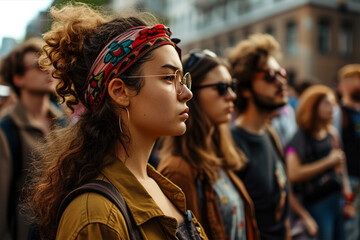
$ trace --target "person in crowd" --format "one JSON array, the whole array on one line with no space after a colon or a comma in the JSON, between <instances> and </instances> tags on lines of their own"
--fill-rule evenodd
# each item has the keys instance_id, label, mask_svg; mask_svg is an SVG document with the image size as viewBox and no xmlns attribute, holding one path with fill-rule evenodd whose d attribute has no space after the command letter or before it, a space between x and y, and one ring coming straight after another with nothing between
<instances>
[{"instance_id":1,"label":"person in crowd","mask_svg":"<svg viewBox=\"0 0 360 240\"><path fill-rule=\"evenodd\" d=\"M287 104L287 95L286 90L287 80L286 71L281 66L276 59L279 52L279 44L271 35L258 33L250 36L236 45L228 54L228 58L231 65L233 75L238 81L236 89L237 97L235 101L236 117L232 129L233 138L239 147L243 150L249 161L245 167L236 173L242 179L255 206L255 214L260 233L261 239L286 239L290 236L288 216L288 186L284 168L284 161L282 157L281 144L273 130L268 123L273 111Z\"/></svg>"},{"instance_id":2,"label":"person in crowd","mask_svg":"<svg viewBox=\"0 0 360 240\"><path fill-rule=\"evenodd\" d=\"M57 119L63 118L63 113L50 102L50 95L55 91L55 81L51 75L49 70L39 68L38 60L42 50L43 42L41 39L31 39L19 45L3 58L0 65L0 74L2 79L11 87L13 92L16 93L18 100L13 107L7 109L0 123L0 239L26 239L28 226L22 213L18 210L18 206L20 194L26 175L24 170L28 168L34 160L32 152L36 143L40 141L49 131L57 125Z\"/></svg>"},{"instance_id":3,"label":"person in crowd","mask_svg":"<svg viewBox=\"0 0 360 240\"><path fill-rule=\"evenodd\" d=\"M360 240L360 162L359 158L360 154L360 128L358 127L360 123L360 64L349 64L341 68L338 73L339 83L339 91L341 95L341 110L339 115L340 123L340 130L344 147L343 148L345 153L348 172L351 187L354 195L348 195L346 199L350 204L352 201L356 213L354 218L350 218L345 222L346 234L346 240Z\"/></svg>"},{"instance_id":4,"label":"person in crowd","mask_svg":"<svg viewBox=\"0 0 360 240\"><path fill-rule=\"evenodd\" d=\"M84 193L72 200L63 213L58 224L56 217L59 206L65 196L74 189L94 179L107 182L114 186L124 199L142 238L149 239L207 239L201 226L193 215L185 209L185 197L179 188L165 178L147 163L152 148L157 138L166 135L180 135L185 132L188 115L187 101L191 99L191 76L183 73L180 58L180 50L171 38L171 32L169 28L161 24L154 25L148 15L135 15L124 17L116 17L106 16L84 4L67 4L60 9L52 8L50 12L55 21L44 37L46 44L41 60L42 64L54 66L53 75L60 81L56 91L70 109L76 104L81 103L84 108L74 125L51 133L46 144L41 151L44 165L34 175L33 192L28 196L35 216L39 221L40 235L45 239L116 239L129 239L131 234L122 214L109 199L95 193Z\"/></svg>"},{"instance_id":5,"label":"person in crowd","mask_svg":"<svg viewBox=\"0 0 360 240\"><path fill-rule=\"evenodd\" d=\"M295 112L291 105L287 104L282 107L281 108L274 111L274 115L271 119L271 124L274 129L275 129L281 143L283 150L287 145L290 140L291 140L297 129L297 126L295 118Z\"/></svg>"},{"instance_id":6,"label":"person in crowd","mask_svg":"<svg viewBox=\"0 0 360 240\"><path fill-rule=\"evenodd\" d=\"M234 107L233 102L237 96L234 92L236 83L229 72L226 63L209 50L194 49L185 56L183 62L183 69L191 73L193 82L192 89L194 96L189 102L189 118L187 122L187 130L185 135L165 138L161 143L161 159L158 170L181 188L187 197L187 205L199 218L200 222L204 227L209 239L219 240L226 239L236 240L245 239L260 239L256 223L253 204L241 180L234 174L233 170L241 169L246 161L245 157L233 142L229 128L229 124Z\"/></svg>"},{"instance_id":7,"label":"person in crowd","mask_svg":"<svg viewBox=\"0 0 360 240\"><path fill-rule=\"evenodd\" d=\"M15 92L11 89L11 87L2 81L1 80L1 75L0 77L0 119L7 115L8 111L10 111L10 107L14 106L17 99Z\"/></svg>"},{"instance_id":8,"label":"person in crowd","mask_svg":"<svg viewBox=\"0 0 360 240\"><path fill-rule=\"evenodd\" d=\"M337 102L335 93L329 87L322 85L314 85L305 90L300 97L298 107L296 113L296 117L299 129L289 144L286 157L288 177L290 182L293 183L294 190L302 201L305 207L315 220L318 226L318 237L321 240L338 239L344 239L343 231L341 195L343 182L341 175L342 170L345 159L345 155L341 149L341 144L339 136L335 128L331 126L334 108Z\"/></svg>"}]
</instances>

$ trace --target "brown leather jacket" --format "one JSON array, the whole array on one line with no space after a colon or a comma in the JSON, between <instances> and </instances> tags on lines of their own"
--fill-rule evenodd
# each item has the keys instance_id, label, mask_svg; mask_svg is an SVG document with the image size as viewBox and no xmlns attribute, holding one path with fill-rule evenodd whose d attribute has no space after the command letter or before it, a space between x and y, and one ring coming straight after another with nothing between
<instances>
[{"instance_id":1,"label":"brown leather jacket","mask_svg":"<svg viewBox=\"0 0 360 240\"><path fill-rule=\"evenodd\" d=\"M186 196L187 209L189 209L193 212L204 228L209 239L218 240L224 240L228 239L220 211L213 189L212 184L195 169L182 158L174 156L168 155L160 161L158 169L163 175L172 181L182 189ZM228 170L227 172L230 178L238 190L244 201L245 207L246 229L247 239L250 240L254 239L256 240L261 238L257 226L253 204L242 182L233 172ZM201 181L201 185L203 189L205 201L203 203L199 203L198 198L198 188L197 190L198 181Z\"/></svg>"}]
</instances>

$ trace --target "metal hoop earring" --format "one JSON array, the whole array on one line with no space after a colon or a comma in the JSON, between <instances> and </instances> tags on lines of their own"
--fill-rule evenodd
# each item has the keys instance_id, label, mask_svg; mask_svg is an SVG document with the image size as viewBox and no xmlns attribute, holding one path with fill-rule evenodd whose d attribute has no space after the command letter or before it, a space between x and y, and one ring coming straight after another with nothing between
<instances>
[{"instance_id":1,"label":"metal hoop earring","mask_svg":"<svg viewBox=\"0 0 360 240\"><path fill-rule=\"evenodd\" d=\"M126 106L125 109L127 113L128 121L130 121L129 111L128 110Z\"/></svg>"},{"instance_id":2,"label":"metal hoop earring","mask_svg":"<svg viewBox=\"0 0 360 240\"><path fill-rule=\"evenodd\" d=\"M121 114L119 114L119 120L118 120L120 132L123 134L123 132L121 124Z\"/></svg>"}]
</instances>

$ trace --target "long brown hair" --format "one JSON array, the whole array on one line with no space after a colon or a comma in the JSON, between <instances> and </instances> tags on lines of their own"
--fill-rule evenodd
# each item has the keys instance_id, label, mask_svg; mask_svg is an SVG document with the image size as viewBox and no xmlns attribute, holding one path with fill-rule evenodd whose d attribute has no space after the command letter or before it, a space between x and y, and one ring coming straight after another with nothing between
<instances>
[{"instance_id":1,"label":"long brown hair","mask_svg":"<svg viewBox=\"0 0 360 240\"><path fill-rule=\"evenodd\" d=\"M299 104L296 111L296 120L299 128L303 130L309 134L312 135L321 127L320 123L318 119L318 107L320 103L325 96L329 94L333 95L336 100L336 95L332 89L324 85L313 85L305 90L300 96L299 100ZM330 131L331 122L329 121L325 126L328 131Z\"/></svg>"},{"instance_id":2,"label":"long brown hair","mask_svg":"<svg viewBox=\"0 0 360 240\"><path fill-rule=\"evenodd\" d=\"M106 96L101 106L95 109L91 108L85 99L85 93L88 75L91 67L97 56L107 43L120 34L133 27L150 25L140 16L110 18L84 4L68 4L61 9L52 8L50 12L55 21L52 26L50 31L44 35L45 45L43 54L40 61L42 65L51 65L55 68L52 73L55 78L59 80L57 87L57 93L71 110L80 102L85 108L78 121L73 125L66 128L54 131L48 136L45 143L40 146L39 151L42 159L37 164L35 172L31 172L32 183L29 188L28 201L32 209L33 217L39 221L41 237L47 239L55 239L57 225L56 217L59 206L63 198L73 189L97 177L103 168L111 163L103 160L106 155L114 151L116 142L120 143L125 149L130 139L125 126L121 126L125 134L120 131L118 117L121 109L112 102L110 97ZM142 58L128 70L124 72L124 76L141 75L140 66L151 57L151 52ZM142 79L132 78L124 78L123 80L127 86L139 92L143 84Z\"/></svg>"},{"instance_id":3,"label":"long brown hair","mask_svg":"<svg viewBox=\"0 0 360 240\"><path fill-rule=\"evenodd\" d=\"M194 91L193 98L188 102L190 118L186 121L187 129L184 135L172 137L166 137L160 140L160 156L164 157L168 154L182 157L192 166L204 174L211 180L217 179L217 170L221 167L239 169L244 163L246 158L242 153L235 145L231 136L228 124L222 124L214 126L204 111L199 104L198 95ZM192 79L194 87L200 85L205 79L208 72L220 65L227 66L224 61L216 57L204 56L199 66L191 71ZM183 66L187 66L187 62L191 56L188 55L183 58ZM184 71L188 71L185 67Z\"/></svg>"}]
</instances>

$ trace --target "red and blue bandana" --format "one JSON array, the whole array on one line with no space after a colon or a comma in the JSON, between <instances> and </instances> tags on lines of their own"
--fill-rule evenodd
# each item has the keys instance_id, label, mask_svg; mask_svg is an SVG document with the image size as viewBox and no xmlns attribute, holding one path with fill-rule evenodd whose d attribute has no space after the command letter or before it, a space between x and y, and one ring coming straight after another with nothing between
<instances>
[{"instance_id":1,"label":"red and blue bandana","mask_svg":"<svg viewBox=\"0 0 360 240\"><path fill-rule=\"evenodd\" d=\"M95 108L100 105L106 94L108 84L111 79L118 77L143 56L150 51L162 45L173 45L180 55L179 50L176 44L178 41L169 39L172 34L169 28L163 25L159 24L152 27L144 26L132 28L115 38L110 43L106 45L93 64L87 79L88 79L88 87L86 95L86 98L89 104Z\"/></svg>"}]
</instances>

